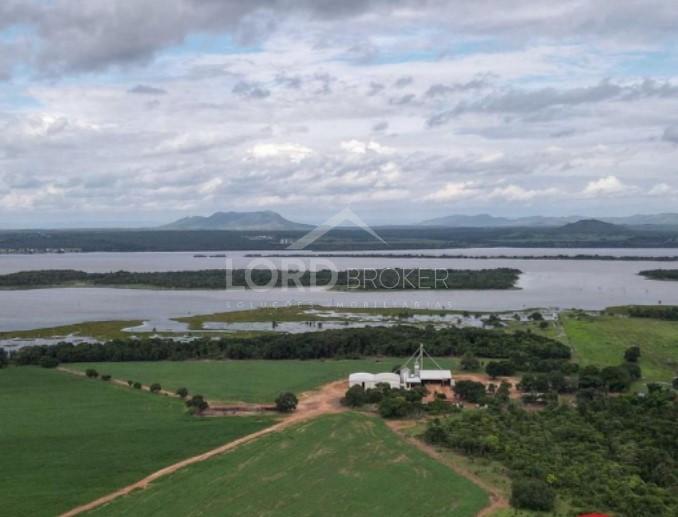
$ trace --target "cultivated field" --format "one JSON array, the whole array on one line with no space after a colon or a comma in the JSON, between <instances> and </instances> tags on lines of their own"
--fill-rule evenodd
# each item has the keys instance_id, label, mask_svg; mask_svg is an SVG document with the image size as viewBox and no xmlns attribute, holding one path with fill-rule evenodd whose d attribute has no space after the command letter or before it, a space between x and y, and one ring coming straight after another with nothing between
<instances>
[{"instance_id":1,"label":"cultivated field","mask_svg":"<svg viewBox=\"0 0 678 517\"><path fill-rule=\"evenodd\" d=\"M164 389L175 390L180 387L186 387L193 394L199 393L210 399L228 402L272 402L280 392L289 391L296 393L310 390L328 382L347 377L349 373L361 371L374 372L391 371L392 367L400 365L404 360L396 358L386 358L380 361L373 359L351 360L242 360L220 361L167 361L145 362L103 363L73 363L64 366L84 371L88 368L94 368L101 374L110 374L115 378L138 381L147 384L158 382ZM443 366L450 366L454 363L451 358L437 361Z\"/></svg>"},{"instance_id":2,"label":"cultivated field","mask_svg":"<svg viewBox=\"0 0 678 517\"><path fill-rule=\"evenodd\" d=\"M180 400L121 387L60 372L32 367L10 367L0 371L0 492L2 496L0 515L29 516L55 515L137 480L154 471L176 461L210 449L271 424L272 418L256 417L239 417L224 419L200 419L188 416Z\"/></svg>"},{"instance_id":3,"label":"cultivated field","mask_svg":"<svg viewBox=\"0 0 678 517\"><path fill-rule=\"evenodd\" d=\"M474 515L488 503L487 495L477 486L403 441L379 419L355 413L344 413L320 418L267 436L203 463L196 464L157 481L149 488L132 494L94 511L91 515L168 516L203 515L327 515L340 516L373 515L407 516L414 515L465 517Z\"/></svg>"},{"instance_id":4,"label":"cultivated field","mask_svg":"<svg viewBox=\"0 0 678 517\"><path fill-rule=\"evenodd\" d=\"M643 381L661 381L668 382L678 374L678 322L665 321L643 318L633 318L614 316L605 316L593 317L583 316L576 318L571 315L563 316L562 322L570 345L574 347L575 353L574 359L583 365L594 364L604 366L622 363L625 349L636 344L641 347L640 365L642 369Z\"/></svg>"}]
</instances>

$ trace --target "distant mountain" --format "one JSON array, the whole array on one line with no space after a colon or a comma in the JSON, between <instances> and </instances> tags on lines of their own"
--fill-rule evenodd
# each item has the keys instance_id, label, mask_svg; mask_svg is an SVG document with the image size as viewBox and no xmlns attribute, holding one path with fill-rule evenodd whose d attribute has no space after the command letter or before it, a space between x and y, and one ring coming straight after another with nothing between
<instances>
[{"instance_id":1,"label":"distant mountain","mask_svg":"<svg viewBox=\"0 0 678 517\"><path fill-rule=\"evenodd\" d=\"M244 231L248 230L261 231L286 230L310 230L312 226L291 221L272 211L232 212L217 212L207 217L199 216L186 217L161 227L162 229L181 230L231 230Z\"/></svg>"},{"instance_id":2,"label":"distant mountain","mask_svg":"<svg viewBox=\"0 0 678 517\"><path fill-rule=\"evenodd\" d=\"M555 227L582 219L582 217L575 216L563 217L553 217L535 216L519 218L511 218L497 217L488 214L470 215L454 215L422 221L419 225L432 226L461 227L473 228L490 227L546 227L550 226Z\"/></svg>"},{"instance_id":3,"label":"distant mountain","mask_svg":"<svg viewBox=\"0 0 678 517\"><path fill-rule=\"evenodd\" d=\"M567 224L557 229L558 234L589 234L595 234L612 235L627 234L631 232L627 227L606 222L594 219L586 219Z\"/></svg>"},{"instance_id":4,"label":"distant mountain","mask_svg":"<svg viewBox=\"0 0 678 517\"><path fill-rule=\"evenodd\" d=\"M479 228L484 227L557 227L583 220L590 220L590 218L579 216L554 217L538 216L515 218L496 217L486 214L477 215L454 215L422 221L419 225L432 226ZM603 217L595 219L601 222L629 226L678 226L678 214L670 213L645 215L641 214L624 217Z\"/></svg>"}]
</instances>

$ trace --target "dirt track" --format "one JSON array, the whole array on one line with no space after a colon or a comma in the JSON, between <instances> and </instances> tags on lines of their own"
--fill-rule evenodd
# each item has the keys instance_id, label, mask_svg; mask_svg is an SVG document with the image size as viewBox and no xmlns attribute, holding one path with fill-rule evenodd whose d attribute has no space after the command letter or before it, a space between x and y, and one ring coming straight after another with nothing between
<instances>
[{"instance_id":1,"label":"dirt track","mask_svg":"<svg viewBox=\"0 0 678 517\"><path fill-rule=\"evenodd\" d=\"M437 461L449 467L457 473L470 480L488 493L490 498L490 504L481 510L476 517L488 517L498 510L509 508L509 502L495 487L488 484L472 472L450 460L430 445L422 441L407 435L401 431L414 424L410 421L386 421L387 425L407 442Z\"/></svg>"},{"instance_id":2,"label":"dirt track","mask_svg":"<svg viewBox=\"0 0 678 517\"><path fill-rule=\"evenodd\" d=\"M347 388L347 382L342 380L325 385L318 390L304 393L300 397L296 411L278 423L256 432L242 437L204 453L191 457L159 470L136 482L86 504L77 507L61 515L61 517L75 516L111 502L138 489L145 489L154 481L190 465L201 462L234 449L241 445L249 442L267 434L280 431L296 423L325 414L336 413L344 410L339 401ZM73 370L63 370L73 374Z\"/></svg>"}]
</instances>

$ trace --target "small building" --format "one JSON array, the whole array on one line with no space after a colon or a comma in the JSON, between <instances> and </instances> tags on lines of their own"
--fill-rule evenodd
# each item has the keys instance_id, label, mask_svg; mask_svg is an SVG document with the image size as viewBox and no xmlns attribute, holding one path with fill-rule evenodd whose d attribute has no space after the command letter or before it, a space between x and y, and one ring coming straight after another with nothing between
<instances>
[{"instance_id":1,"label":"small building","mask_svg":"<svg viewBox=\"0 0 678 517\"><path fill-rule=\"evenodd\" d=\"M424 359L424 354L428 355L421 344L418 351L399 369L399 373L390 373L386 372L374 374L370 373L362 372L353 373L349 375L349 387L359 385L366 389L374 388L379 384L387 384L393 389L401 388L410 389L416 387L429 385L444 386L454 386L452 374L450 370L441 368L434 359L429 356L430 360L438 369L423 369ZM413 369L411 370L409 366L413 362Z\"/></svg>"}]
</instances>

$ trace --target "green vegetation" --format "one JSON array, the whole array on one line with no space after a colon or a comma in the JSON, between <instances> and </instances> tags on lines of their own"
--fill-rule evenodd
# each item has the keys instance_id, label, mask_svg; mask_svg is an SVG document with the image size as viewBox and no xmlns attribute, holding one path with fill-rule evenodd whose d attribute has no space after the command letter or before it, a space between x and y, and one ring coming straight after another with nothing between
<instances>
[{"instance_id":1,"label":"green vegetation","mask_svg":"<svg viewBox=\"0 0 678 517\"><path fill-rule=\"evenodd\" d=\"M254 286L263 287L332 286L341 289L366 290L401 289L512 289L519 278L520 270L504 268L477 270L429 269L393 269L361 269L333 272L329 270L309 271L280 271L265 269L240 269L229 271L219 269L155 272L135 272L121 271L106 273L90 273L74 270L47 270L25 271L0 275L0 288L10 289L66 286L85 286L146 287L172 289L224 289L232 287L247 288Z\"/></svg>"},{"instance_id":2,"label":"green vegetation","mask_svg":"<svg viewBox=\"0 0 678 517\"><path fill-rule=\"evenodd\" d=\"M678 322L663 321L644 318L633 318L605 315L594 317L584 315L566 314L561 319L569 342L574 349L575 359L583 365L593 364L602 365L617 365L629 347L639 346L641 353L638 363L642 370L644 381L658 381L669 382L678 372Z\"/></svg>"},{"instance_id":3,"label":"green vegetation","mask_svg":"<svg viewBox=\"0 0 678 517\"><path fill-rule=\"evenodd\" d=\"M273 420L262 417L243 417L224 419L198 419L189 416L180 400L134 390L57 371L30 367L23 368L9 367L0 371L0 411L2 423L0 427L0 489L3 515L51 516L87 502L135 481L164 466L220 445L269 425Z\"/></svg>"},{"instance_id":4,"label":"green vegetation","mask_svg":"<svg viewBox=\"0 0 678 517\"><path fill-rule=\"evenodd\" d=\"M17 331L10 331L0 332L0 338L22 338L26 339L39 338L65 337L71 335L83 336L98 340L108 340L129 337L129 333L123 332L123 328L133 327L141 325L144 322L140 320L131 320L127 321L109 321L87 322L46 328Z\"/></svg>"},{"instance_id":5,"label":"green vegetation","mask_svg":"<svg viewBox=\"0 0 678 517\"><path fill-rule=\"evenodd\" d=\"M331 515L336 516L379 515L406 516L416 515L462 517L475 515L488 501L487 495L475 485L401 440L379 420L353 413L323 417L278 433L271 434L226 454L187 468L158 481L146 490L133 493L92 513L96 515L161 515L165 516L204 515Z\"/></svg>"},{"instance_id":6,"label":"green vegetation","mask_svg":"<svg viewBox=\"0 0 678 517\"><path fill-rule=\"evenodd\" d=\"M655 280L674 281L678 281L678 269L657 269L655 270L651 270L641 271L639 274L649 279Z\"/></svg>"},{"instance_id":7,"label":"green vegetation","mask_svg":"<svg viewBox=\"0 0 678 517\"><path fill-rule=\"evenodd\" d=\"M654 386L646 396L630 395L615 397L603 397L592 401L578 400L578 408L567 405L550 404L544 411L528 412L511 403L502 406L492 405L485 411L465 411L431 422L425 434L427 441L457 450L471 456L493 459L506 465L513 484L513 502L523 508L544 509L556 502L533 489L545 484L561 498L567 500L576 510L572 514L588 511L610 511L621 517L653 517L659 515L675 515L678 510L678 407L675 393Z\"/></svg>"},{"instance_id":8,"label":"green vegetation","mask_svg":"<svg viewBox=\"0 0 678 517\"><path fill-rule=\"evenodd\" d=\"M184 386L190 394L199 393L210 399L228 402L273 402L277 395L285 390L299 393L313 389L323 384L345 377L350 373L357 371L377 372L388 371L400 364L400 359L389 359L382 361L372 359L354 360L303 361L295 360L262 361L256 360L226 361L173 361L102 363L78 363L69 366L84 371L90 367L109 373L115 378L121 379L132 378L139 379L146 384L157 382L170 391L177 391Z\"/></svg>"}]
</instances>

